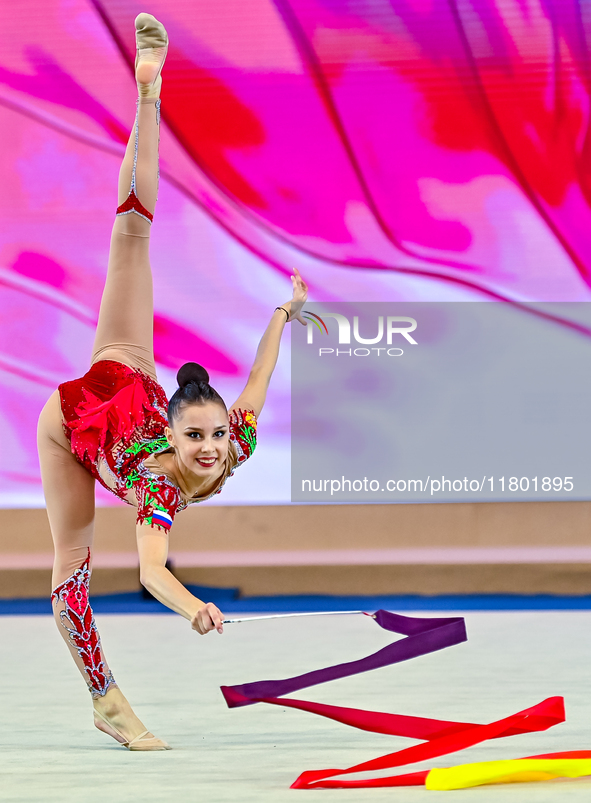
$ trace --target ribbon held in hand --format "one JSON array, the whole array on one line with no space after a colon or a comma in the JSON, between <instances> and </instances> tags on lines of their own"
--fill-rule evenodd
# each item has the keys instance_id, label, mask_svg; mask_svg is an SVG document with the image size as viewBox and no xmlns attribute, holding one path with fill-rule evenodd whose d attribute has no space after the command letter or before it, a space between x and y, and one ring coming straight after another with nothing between
<instances>
[{"instance_id":1,"label":"ribbon held in hand","mask_svg":"<svg viewBox=\"0 0 591 803\"><path fill-rule=\"evenodd\" d=\"M221 690L229 707L238 707L263 702L308 711L363 730L424 740L423 744L415 745L388 755L347 768L335 768L303 772L291 787L299 789L328 788L357 788L423 785L430 789L454 789L490 783L541 780L557 777L576 777L591 773L591 751L552 754L501 762L487 762L379 778L359 780L334 780L335 776L399 767L455 752L490 739L545 730L565 720L562 697L553 697L511 716L486 725L390 714L289 699L282 696L304 688L398 663L467 641L464 618L415 618L379 610L372 617L381 628L406 637L369 656L358 660L321 669L288 679L262 681L235 686L222 686Z\"/></svg>"}]
</instances>

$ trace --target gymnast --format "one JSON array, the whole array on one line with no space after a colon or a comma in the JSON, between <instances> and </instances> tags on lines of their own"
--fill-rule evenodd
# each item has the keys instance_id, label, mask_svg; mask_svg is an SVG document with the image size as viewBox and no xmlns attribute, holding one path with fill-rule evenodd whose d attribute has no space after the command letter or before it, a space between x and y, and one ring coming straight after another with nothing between
<instances>
[{"instance_id":1,"label":"gymnast","mask_svg":"<svg viewBox=\"0 0 591 803\"><path fill-rule=\"evenodd\" d=\"M137 508L137 542L142 584L161 602L188 620L196 633L222 632L223 613L214 605L194 597L167 569L168 536L175 514L190 504L203 501L220 492L227 479L252 453L256 444L256 425L278 355L284 325L295 318L305 325L300 313L308 288L296 269L292 278L293 298L275 310L259 345L245 389L228 411L220 395L210 385L206 369L189 362L178 371L178 388L169 402L157 382L153 350L153 296L149 249L150 230L157 197L161 72L168 46L166 30L152 15L141 13L135 21L137 50L135 72L139 95L134 125L119 174L117 215L113 226L106 281L102 298L90 369L82 378L62 383L49 399L39 418L38 446L45 499L55 550L52 600L55 620L92 695L95 726L131 750L170 750L167 743L148 732L117 685L105 657L88 598L95 508L94 487L96 480L122 500Z\"/></svg>"}]
</instances>

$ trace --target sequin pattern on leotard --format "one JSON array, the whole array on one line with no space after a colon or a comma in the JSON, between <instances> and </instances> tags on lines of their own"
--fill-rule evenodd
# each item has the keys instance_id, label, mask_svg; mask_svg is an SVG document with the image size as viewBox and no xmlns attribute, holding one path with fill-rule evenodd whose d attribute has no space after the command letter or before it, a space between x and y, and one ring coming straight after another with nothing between
<instances>
[{"instance_id":1,"label":"sequin pattern on leotard","mask_svg":"<svg viewBox=\"0 0 591 803\"><path fill-rule=\"evenodd\" d=\"M112 674L105 663L100 639L89 600L90 565L90 549L88 549L88 555L80 567L63 583L52 591L52 603L56 606L62 603L64 607L59 613L60 624L68 632L68 640L82 661L87 675L87 685L94 698L104 696L111 686L116 685Z\"/></svg>"}]
</instances>

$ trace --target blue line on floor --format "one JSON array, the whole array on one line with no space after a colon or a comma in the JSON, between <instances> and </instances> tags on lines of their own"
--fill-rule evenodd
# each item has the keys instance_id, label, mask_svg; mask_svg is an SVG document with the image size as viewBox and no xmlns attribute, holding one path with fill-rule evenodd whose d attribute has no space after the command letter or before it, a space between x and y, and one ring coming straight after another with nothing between
<instances>
[{"instance_id":1,"label":"blue line on floor","mask_svg":"<svg viewBox=\"0 0 591 803\"><path fill-rule=\"evenodd\" d=\"M237 590L188 586L189 590L199 598L217 605L226 614L251 613L276 613L363 609L371 612L381 608L393 611L510 611L565 610L591 610L591 596L513 595L454 595L430 597L420 596L331 596L325 595L261 597L240 598ZM155 599L145 599L141 592L106 595L91 596L91 603L95 613L129 614L152 613L173 613ZM0 600L0 615L29 615L52 614L49 598Z\"/></svg>"}]
</instances>

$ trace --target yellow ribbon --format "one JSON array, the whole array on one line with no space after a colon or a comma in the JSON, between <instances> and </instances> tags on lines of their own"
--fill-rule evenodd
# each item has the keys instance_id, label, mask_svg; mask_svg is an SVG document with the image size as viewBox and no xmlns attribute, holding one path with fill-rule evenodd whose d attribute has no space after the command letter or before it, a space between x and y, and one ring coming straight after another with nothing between
<instances>
[{"instance_id":1,"label":"yellow ribbon","mask_svg":"<svg viewBox=\"0 0 591 803\"><path fill-rule=\"evenodd\" d=\"M558 778L574 778L591 775L591 759L545 759L520 759L474 763L454 766L449 768L431 769L425 783L426 789L442 791L474 787L478 785L546 781Z\"/></svg>"}]
</instances>

